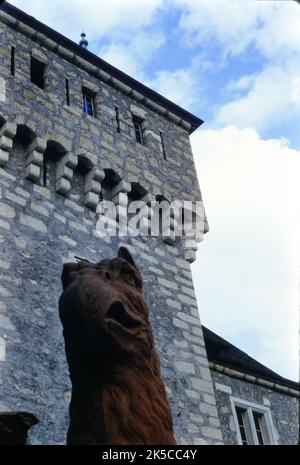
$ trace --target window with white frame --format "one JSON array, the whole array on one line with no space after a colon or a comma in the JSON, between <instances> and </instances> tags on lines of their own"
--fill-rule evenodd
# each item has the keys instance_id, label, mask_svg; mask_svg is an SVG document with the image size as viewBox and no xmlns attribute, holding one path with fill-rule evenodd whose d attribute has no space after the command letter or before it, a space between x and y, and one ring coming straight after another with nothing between
<instances>
[{"instance_id":1,"label":"window with white frame","mask_svg":"<svg viewBox=\"0 0 300 465\"><path fill-rule=\"evenodd\" d=\"M238 441L239 445L265 445L276 444L275 434L270 409L264 406L246 401L237 398L231 397L231 403Z\"/></svg>"}]
</instances>

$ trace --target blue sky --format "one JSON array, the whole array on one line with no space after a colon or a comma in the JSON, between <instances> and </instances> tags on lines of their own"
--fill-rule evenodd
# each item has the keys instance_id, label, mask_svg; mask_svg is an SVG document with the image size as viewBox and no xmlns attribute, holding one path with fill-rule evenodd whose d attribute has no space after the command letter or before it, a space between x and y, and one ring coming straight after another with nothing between
<instances>
[{"instance_id":1,"label":"blue sky","mask_svg":"<svg viewBox=\"0 0 300 465\"><path fill-rule=\"evenodd\" d=\"M51 0L47 2L12 0L13 4L77 42L83 28L86 32L90 50L117 67L204 119L205 123L191 137L193 151L210 227L210 231L200 245L197 260L192 267L202 323L283 376L298 380L299 294L299 259L300 215L299 199L300 137L300 5L294 1L213 0L112 0L108 3L103 0Z\"/></svg>"}]
</instances>

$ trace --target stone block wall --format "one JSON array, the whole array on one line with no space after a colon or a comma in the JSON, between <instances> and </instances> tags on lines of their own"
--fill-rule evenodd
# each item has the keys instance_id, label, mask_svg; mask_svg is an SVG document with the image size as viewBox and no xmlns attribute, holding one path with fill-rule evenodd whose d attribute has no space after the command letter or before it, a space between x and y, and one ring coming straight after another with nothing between
<instances>
[{"instance_id":1,"label":"stone block wall","mask_svg":"<svg viewBox=\"0 0 300 465\"><path fill-rule=\"evenodd\" d=\"M245 379L239 379L235 376L229 374L231 370L227 369L228 374L221 373L212 369L211 371L216 400L218 413L221 425L221 428L225 444L234 445L238 444L237 433L232 411L231 398L232 397L270 409L275 436L275 440L278 445L297 445L299 442L299 392L290 389L284 386L277 386L265 380L258 380L258 382L250 382Z\"/></svg>"}]
</instances>

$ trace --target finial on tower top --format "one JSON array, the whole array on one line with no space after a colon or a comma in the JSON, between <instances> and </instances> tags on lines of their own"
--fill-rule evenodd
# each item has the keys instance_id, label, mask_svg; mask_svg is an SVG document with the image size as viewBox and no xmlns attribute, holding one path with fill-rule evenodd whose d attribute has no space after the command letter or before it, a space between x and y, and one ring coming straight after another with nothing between
<instances>
[{"instance_id":1,"label":"finial on tower top","mask_svg":"<svg viewBox=\"0 0 300 465\"><path fill-rule=\"evenodd\" d=\"M87 49L88 45L88 41L85 39L86 35L84 32L84 30L81 34L82 39L80 40L79 45L84 48Z\"/></svg>"}]
</instances>

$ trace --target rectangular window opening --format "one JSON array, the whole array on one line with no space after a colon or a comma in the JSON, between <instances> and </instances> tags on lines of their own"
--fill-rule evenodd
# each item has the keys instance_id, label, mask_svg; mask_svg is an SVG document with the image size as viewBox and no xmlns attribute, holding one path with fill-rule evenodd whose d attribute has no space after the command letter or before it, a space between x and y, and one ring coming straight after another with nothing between
<instances>
[{"instance_id":1,"label":"rectangular window opening","mask_svg":"<svg viewBox=\"0 0 300 465\"><path fill-rule=\"evenodd\" d=\"M272 424L271 410L264 406L250 402L241 399L231 398L231 402L234 415L234 418L238 435L238 440L241 445L257 445L276 444L276 440Z\"/></svg>"},{"instance_id":2,"label":"rectangular window opening","mask_svg":"<svg viewBox=\"0 0 300 465\"><path fill-rule=\"evenodd\" d=\"M48 174L50 173L48 173L46 157L44 155L43 157L43 186L47 186Z\"/></svg>"},{"instance_id":3,"label":"rectangular window opening","mask_svg":"<svg viewBox=\"0 0 300 465\"><path fill-rule=\"evenodd\" d=\"M245 415L246 411L244 409L237 407L236 406L236 411L238 420L238 424L241 436L242 441L242 445L249 445L249 441L247 437L246 427L245 422Z\"/></svg>"},{"instance_id":4,"label":"rectangular window opening","mask_svg":"<svg viewBox=\"0 0 300 465\"><path fill-rule=\"evenodd\" d=\"M93 92L86 88L84 88L82 89L83 97L83 113L87 115L89 115L95 117L96 113L95 112L95 95Z\"/></svg>"},{"instance_id":5,"label":"rectangular window opening","mask_svg":"<svg viewBox=\"0 0 300 465\"><path fill-rule=\"evenodd\" d=\"M116 122L117 124L117 132L119 133L121 132L120 123L120 118L119 109L116 105L115 107Z\"/></svg>"},{"instance_id":6,"label":"rectangular window opening","mask_svg":"<svg viewBox=\"0 0 300 465\"><path fill-rule=\"evenodd\" d=\"M162 152L164 160L167 160L166 152L165 150L164 137L162 131L160 131L160 135L161 145Z\"/></svg>"},{"instance_id":7,"label":"rectangular window opening","mask_svg":"<svg viewBox=\"0 0 300 465\"><path fill-rule=\"evenodd\" d=\"M141 119L133 115L133 122L135 133L136 141L141 144L145 143L144 142L143 138L142 121Z\"/></svg>"},{"instance_id":8,"label":"rectangular window opening","mask_svg":"<svg viewBox=\"0 0 300 465\"><path fill-rule=\"evenodd\" d=\"M15 47L11 47L11 76L15 76Z\"/></svg>"},{"instance_id":9,"label":"rectangular window opening","mask_svg":"<svg viewBox=\"0 0 300 465\"><path fill-rule=\"evenodd\" d=\"M70 106L70 94L69 79L66 79L65 82L66 98L67 105Z\"/></svg>"},{"instance_id":10,"label":"rectangular window opening","mask_svg":"<svg viewBox=\"0 0 300 465\"><path fill-rule=\"evenodd\" d=\"M31 57L31 65L30 70L31 78L31 82L37 86L43 89L44 89L44 82L45 68L45 64L38 60L33 57Z\"/></svg>"},{"instance_id":11,"label":"rectangular window opening","mask_svg":"<svg viewBox=\"0 0 300 465\"><path fill-rule=\"evenodd\" d=\"M262 424L263 414L257 412L253 412L253 415L255 426L257 437L260 446L265 444L265 441L263 435L263 428Z\"/></svg>"}]
</instances>

